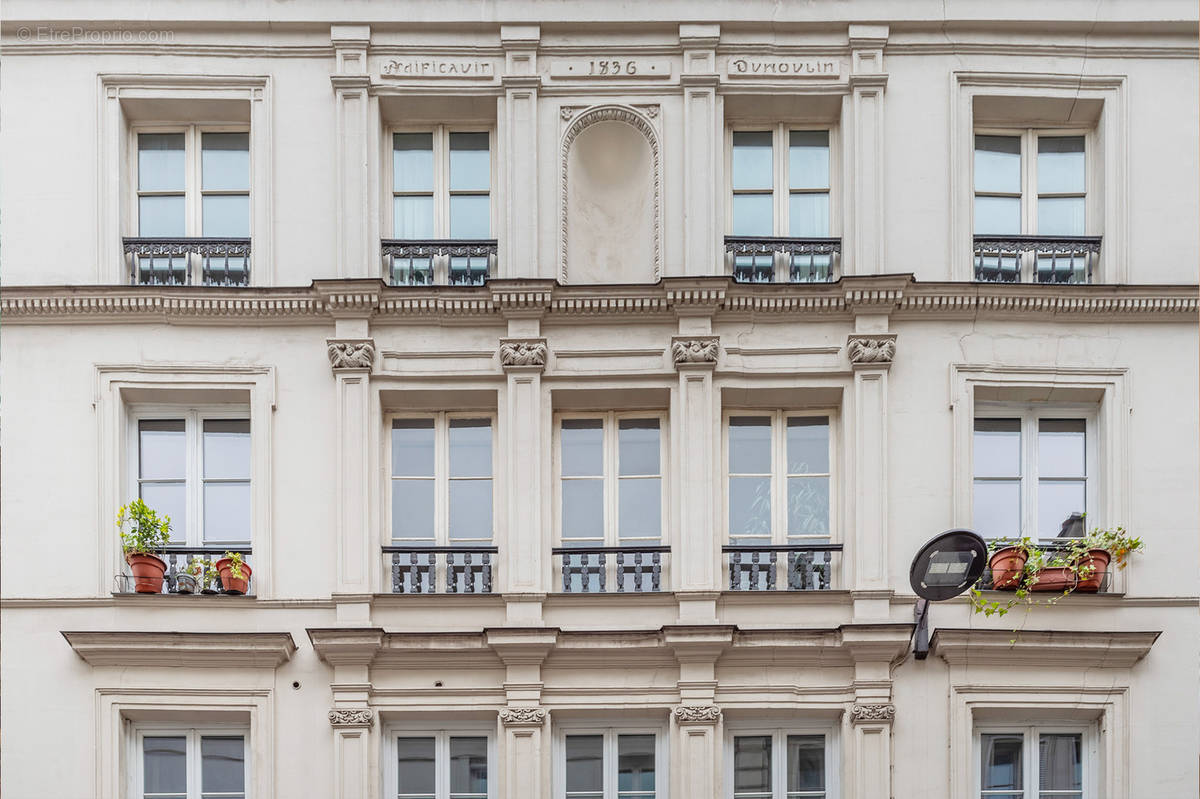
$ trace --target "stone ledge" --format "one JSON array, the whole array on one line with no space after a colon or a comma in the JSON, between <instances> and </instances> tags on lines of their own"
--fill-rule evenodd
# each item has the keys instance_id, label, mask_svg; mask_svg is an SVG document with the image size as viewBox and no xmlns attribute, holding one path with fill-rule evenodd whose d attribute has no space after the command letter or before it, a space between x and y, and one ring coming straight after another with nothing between
<instances>
[{"instance_id":1,"label":"stone ledge","mask_svg":"<svg viewBox=\"0 0 1200 799\"><path fill-rule=\"evenodd\" d=\"M61 631L62 635L77 654L93 667L114 666L120 667L157 666L236 668L240 667L275 668L290 660L297 648L289 632L222 633L133 631Z\"/></svg>"},{"instance_id":2,"label":"stone ledge","mask_svg":"<svg viewBox=\"0 0 1200 799\"><path fill-rule=\"evenodd\" d=\"M1015 661L1025 665L1086 668L1130 668L1148 654L1162 631L1119 632L1062 630L1024 630L1020 631L955 628L938 628L931 639L931 652L952 665L981 666L998 665Z\"/></svg>"}]
</instances>

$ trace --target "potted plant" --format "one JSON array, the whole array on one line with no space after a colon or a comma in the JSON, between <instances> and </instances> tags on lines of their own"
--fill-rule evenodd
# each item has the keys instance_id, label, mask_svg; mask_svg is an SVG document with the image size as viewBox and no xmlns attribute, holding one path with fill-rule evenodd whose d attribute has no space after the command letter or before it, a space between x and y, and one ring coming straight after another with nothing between
<instances>
[{"instance_id":1,"label":"potted plant","mask_svg":"<svg viewBox=\"0 0 1200 799\"><path fill-rule=\"evenodd\" d=\"M219 574L223 589L229 594L245 594L248 589L248 582L252 571L250 567L244 563L240 553L233 553L226 551L225 556L216 562L215 567Z\"/></svg>"},{"instance_id":2,"label":"potted plant","mask_svg":"<svg viewBox=\"0 0 1200 799\"><path fill-rule=\"evenodd\" d=\"M991 571L992 587L998 590L1015 587L1019 582L1024 571L1033 545L1031 539L1025 538L1013 543L997 542L992 546L996 547L989 558L989 567Z\"/></svg>"},{"instance_id":3,"label":"potted plant","mask_svg":"<svg viewBox=\"0 0 1200 799\"><path fill-rule=\"evenodd\" d=\"M209 587L219 579L216 571L211 562L203 559L198 556L194 556L176 577L176 592L182 594L192 594L201 592L210 593L216 592Z\"/></svg>"},{"instance_id":4,"label":"potted plant","mask_svg":"<svg viewBox=\"0 0 1200 799\"><path fill-rule=\"evenodd\" d=\"M1144 549L1144 543L1140 538L1129 536L1123 527L1119 526L1114 529L1095 528L1072 547L1078 582L1075 590L1087 592L1097 592L1101 586L1111 563L1115 561L1118 570L1122 570L1127 566L1129 555Z\"/></svg>"},{"instance_id":5,"label":"potted plant","mask_svg":"<svg viewBox=\"0 0 1200 799\"><path fill-rule=\"evenodd\" d=\"M167 563L152 553L162 551L169 541L170 527L170 518L166 516L161 517L140 498L120 508L117 519L124 555L134 579L134 590L138 593L161 593Z\"/></svg>"}]
</instances>

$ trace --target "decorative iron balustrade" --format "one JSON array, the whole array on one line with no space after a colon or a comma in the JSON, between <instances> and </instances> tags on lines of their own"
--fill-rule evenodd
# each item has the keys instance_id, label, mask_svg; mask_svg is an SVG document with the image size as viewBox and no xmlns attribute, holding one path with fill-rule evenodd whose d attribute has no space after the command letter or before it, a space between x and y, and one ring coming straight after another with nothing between
<instances>
[{"instance_id":1,"label":"decorative iron balustrade","mask_svg":"<svg viewBox=\"0 0 1200 799\"><path fill-rule=\"evenodd\" d=\"M200 283L207 286L242 287L249 285L251 238L237 238L191 237L187 238L134 237L123 239L124 253L129 256L130 279L133 285L171 286L192 285L193 265L198 265L201 278Z\"/></svg>"},{"instance_id":2,"label":"decorative iron balustrade","mask_svg":"<svg viewBox=\"0 0 1200 799\"><path fill-rule=\"evenodd\" d=\"M215 574L215 564L228 553L241 555L245 564L250 567L251 574L247 577L248 585L245 595L254 595L252 549L235 547L200 547L170 546L154 554L168 564L164 576L162 594L194 593L202 595L226 594L219 579ZM188 575L187 568L193 558L198 558L204 565L200 575L195 577L195 590L181 590L179 575ZM116 575L114 594L134 594L134 576L123 573Z\"/></svg>"},{"instance_id":3,"label":"decorative iron balustrade","mask_svg":"<svg viewBox=\"0 0 1200 799\"><path fill-rule=\"evenodd\" d=\"M785 554L786 575L782 588L795 591L830 590L832 582L832 553L841 552L844 547L839 544L820 545L728 545L721 548L728 557L729 590L740 591L767 591L780 589L777 579L777 559L779 554Z\"/></svg>"},{"instance_id":4,"label":"decorative iron balustrade","mask_svg":"<svg viewBox=\"0 0 1200 799\"><path fill-rule=\"evenodd\" d=\"M974 272L976 281L1007 283L1030 282L1049 284L1085 284L1091 282L1094 265L1099 256L1102 236L1062 237L1058 236L1014 235L1003 236L975 235L974 240Z\"/></svg>"},{"instance_id":5,"label":"decorative iron balustrade","mask_svg":"<svg viewBox=\"0 0 1200 799\"><path fill-rule=\"evenodd\" d=\"M725 236L725 251L733 255L733 275L737 282L767 283L776 281L775 256L781 256L785 262L788 282L796 283L830 282L834 279L836 259L841 253L841 239L829 237L739 237Z\"/></svg>"},{"instance_id":6,"label":"decorative iron balustrade","mask_svg":"<svg viewBox=\"0 0 1200 799\"><path fill-rule=\"evenodd\" d=\"M492 270L492 264L498 253L497 239L451 239L427 240L382 239L381 250L390 284L400 286L432 286L437 282L454 286L482 286Z\"/></svg>"},{"instance_id":7,"label":"decorative iron balustrade","mask_svg":"<svg viewBox=\"0 0 1200 799\"><path fill-rule=\"evenodd\" d=\"M1060 540L1050 539L1044 539L1036 542L1038 548L1050 552L1065 552L1071 548L1071 544ZM1115 566L1111 565L1101 578L1097 593L1111 593ZM991 568L985 568L981 577L974 587L980 590L990 590L994 589ZM986 539L989 547L1001 539Z\"/></svg>"},{"instance_id":8,"label":"decorative iron balustrade","mask_svg":"<svg viewBox=\"0 0 1200 799\"><path fill-rule=\"evenodd\" d=\"M671 550L666 546L634 546L600 547L569 546L552 548L552 556L560 557L561 591L567 593L644 593L661 591L662 556ZM614 590L609 588L609 576L613 577ZM613 556L611 570L609 564L609 555Z\"/></svg>"},{"instance_id":9,"label":"decorative iron balustrade","mask_svg":"<svg viewBox=\"0 0 1200 799\"><path fill-rule=\"evenodd\" d=\"M496 546L418 546L396 545L382 547L391 578L391 592L395 594L430 594L439 593L462 594L487 594L493 591L493 556L499 552Z\"/></svg>"}]
</instances>

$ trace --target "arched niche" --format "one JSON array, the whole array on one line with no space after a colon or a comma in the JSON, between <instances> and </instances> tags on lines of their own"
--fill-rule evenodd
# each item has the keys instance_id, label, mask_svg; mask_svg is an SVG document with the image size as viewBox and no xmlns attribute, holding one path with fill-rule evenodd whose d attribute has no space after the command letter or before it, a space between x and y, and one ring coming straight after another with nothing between
<instances>
[{"instance_id":1,"label":"arched niche","mask_svg":"<svg viewBox=\"0 0 1200 799\"><path fill-rule=\"evenodd\" d=\"M608 105L588 108L573 119L565 131L562 142L561 257L561 280L565 283L646 283L658 281L660 273L660 157L658 137L649 121L635 109L626 106Z\"/></svg>"}]
</instances>

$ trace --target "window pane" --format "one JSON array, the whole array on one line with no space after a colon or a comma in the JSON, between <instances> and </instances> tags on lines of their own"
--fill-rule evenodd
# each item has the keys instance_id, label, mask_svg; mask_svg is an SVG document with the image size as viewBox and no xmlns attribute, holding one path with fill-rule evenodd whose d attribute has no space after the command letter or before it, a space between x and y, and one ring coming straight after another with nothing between
<instances>
[{"instance_id":1,"label":"window pane","mask_svg":"<svg viewBox=\"0 0 1200 799\"><path fill-rule=\"evenodd\" d=\"M787 470L789 474L820 474L829 472L829 426L827 417L792 417L787 419L786 435L787 439Z\"/></svg>"},{"instance_id":2,"label":"window pane","mask_svg":"<svg viewBox=\"0 0 1200 799\"><path fill-rule=\"evenodd\" d=\"M139 235L149 237L182 237L186 235L185 197L180 196L147 196L139 197Z\"/></svg>"},{"instance_id":3,"label":"window pane","mask_svg":"<svg viewBox=\"0 0 1200 799\"><path fill-rule=\"evenodd\" d=\"M981 782L983 790L1019 790L1024 789L1022 759L1023 736L1019 734L983 734L981 738L982 754L982 778Z\"/></svg>"},{"instance_id":4,"label":"window pane","mask_svg":"<svg viewBox=\"0 0 1200 799\"><path fill-rule=\"evenodd\" d=\"M223 420L209 419L203 421L203 442L204 476L213 478L250 479L250 420Z\"/></svg>"},{"instance_id":5,"label":"window pane","mask_svg":"<svg viewBox=\"0 0 1200 799\"><path fill-rule=\"evenodd\" d=\"M1021 536L1021 506L1019 481L976 481L974 485L974 498L973 529L987 538L1012 538Z\"/></svg>"},{"instance_id":6,"label":"window pane","mask_svg":"<svg viewBox=\"0 0 1200 799\"><path fill-rule=\"evenodd\" d=\"M489 136L488 132L475 132L471 133L449 133L450 157L450 191L488 191L490 184L490 169Z\"/></svg>"},{"instance_id":7,"label":"window pane","mask_svg":"<svg viewBox=\"0 0 1200 799\"><path fill-rule=\"evenodd\" d=\"M1039 738L1039 788L1044 791L1082 791L1082 750L1080 734L1041 734Z\"/></svg>"},{"instance_id":8,"label":"window pane","mask_svg":"<svg viewBox=\"0 0 1200 799\"><path fill-rule=\"evenodd\" d=\"M618 423L619 475L656 475L660 473L660 427L658 419L622 419Z\"/></svg>"},{"instance_id":9,"label":"window pane","mask_svg":"<svg viewBox=\"0 0 1200 799\"><path fill-rule=\"evenodd\" d=\"M452 794L486 794L488 790L487 741L486 737L452 737L449 742L450 754L450 790Z\"/></svg>"},{"instance_id":10,"label":"window pane","mask_svg":"<svg viewBox=\"0 0 1200 799\"><path fill-rule=\"evenodd\" d=\"M981 418L974 421L974 473L976 477L1017 477L1021 476L1020 455L1020 437L1021 423L1019 419L991 419Z\"/></svg>"},{"instance_id":11,"label":"window pane","mask_svg":"<svg viewBox=\"0 0 1200 799\"><path fill-rule=\"evenodd\" d=\"M204 538L206 542L244 542L250 540L250 509L251 495L249 482L223 483L206 483L203 488L204 496Z\"/></svg>"},{"instance_id":12,"label":"window pane","mask_svg":"<svg viewBox=\"0 0 1200 799\"><path fill-rule=\"evenodd\" d=\"M1061 420L1043 419L1039 421L1038 442L1038 473L1040 477L1082 477L1086 475L1085 458L1085 420Z\"/></svg>"},{"instance_id":13,"label":"window pane","mask_svg":"<svg viewBox=\"0 0 1200 799\"><path fill-rule=\"evenodd\" d=\"M245 789L245 764L244 760L245 746L243 736L203 736L201 740L201 760L202 782L201 789L203 793L243 793Z\"/></svg>"},{"instance_id":14,"label":"window pane","mask_svg":"<svg viewBox=\"0 0 1200 799\"><path fill-rule=\"evenodd\" d=\"M636 537L656 537L660 536L661 520L661 480L657 478L628 478L619 480L618 491L618 521L619 527L618 534L621 538Z\"/></svg>"},{"instance_id":15,"label":"window pane","mask_svg":"<svg viewBox=\"0 0 1200 799\"><path fill-rule=\"evenodd\" d=\"M396 133L393 137L393 164L394 168L393 187L394 192L432 192L434 187L433 182L433 170L432 133Z\"/></svg>"},{"instance_id":16,"label":"window pane","mask_svg":"<svg viewBox=\"0 0 1200 799\"><path fill-rule=\"evenodd\" d=\"M830 171L829 160L829 131L800 131L792 130L789 135L789 187L795 189L828 188Z\"/></svg>"},{"instance_id":17,"label":"window pane","mask_svg":"<svg viewBox=\"0 0 1200 799\"><path fill-rule=\"evenodd\" d=\"M603 481L599 479L575 480L562 480L562 539L594 539L603 540L604 531Z\"/></svg>"},{"instance_id":18,"label":"window pane","mask_svg":"<svg viewBox=\"0 0 1200 799\"><path fill-rule=\"evenodd\" d=\"M1038 203L1038 235L1078 236L1085 235L1085 200L1081 196L1072 198L1039 198Z\"/></svg>"},{"instance_id":19,"label":"window pane","mask_svg":"<svg viewBox=\"0 0 1200 799\"><path fill-rule=\"evenodd\" d=\"M393 539L434 539L434 494L435 488L433 479L397 479L392 481L392 531Z\"/></svg>"},{"instance_id":20,"label":"window pane","mask_svg":"<svg viewBox=\"0 0 1200 799\"><path fill-rule=\"evenodd\" d=\"M402 737L397 739L398 759L398 791L399 795L433 796L435 789L435 739L431 737L419 738L408 738Z\"/></svg>"},{"instance_id":21,"label":"window pane","mask_svg":"<svg viewBox=\"0 0 1200 799\"><path fill-rule=\"evenodd\" d=\"M1086 509L1085 482L1081 481L1056 481L1052 482L1040 481L1038 489L1038 536L1044 538L1057 537L1061 531L1063 523L1073 514L1083 514Z\"/></svg>"},{"instance_id":22,"label":"window pane","mask_svg":"<svg viewBox=\"0 0 1200 799\"><path fill-rule=\"evenodd\" d=\"M486 195L460 195L450 197L450 238L463 239L486 239L490 237L490 198Z\"/></svg>"},{"instance_id":23,"label":"window pane","mask_svg":"<svg viewBox=\"0 0 1200 799\"><path fill-rule=\"evenodd\" d=\"M1021 193L1020 154L1021 146L1020 137L1005 136L976 135L975 140L974 176L976 192Z\"/></svg>"},{"instance_id":24,"label":"window pane","mask_svg":"<svg viewBox=\"0 0 1200 799\"><path fill-rule=\"evenodd\" d=\"M603 790L602 779L602 759L603 739L602 735L567 735L565 742L565 761L566 791L568 795L578 792L594 792L598 794Z\"/></svg>"},{"instance_id":25,"label":"window pane","mask_svg":"<svg viewBox=\"0 0 1200 799\"><path fill-rule=\"evenodd\" d=\"M219 190L248 191L250 186L249 132L232 132L210 133L202 133L202 153L201 157L202 187L204 191Z\"/></svg>"},{"instance_id":26,"label":"window pane","mask_svg":"<svg viewBox=\"0 0 1200 799\"><path fill-rule=\"evenodd\" d=\"M827 237L829 233L829 195L825 193L792 193L789 202L789 237Z\"/></svg>"},{"instance_id":27,"label":"window pane","mask_svg":"<svg viewBox=\"0 0 1200 799\"><path fill-rule=\"evenodd\" d=\"M823 791L825 787L825 744L823 735L788 735L787 740L787 788L788 792L809 791Z\"/></svg>"},{"instance_id":28,"label":"window pane","mask_svg":"<svg viewBox=\"0 0 1200 799\"><path fill-rule=\"evenodd\" d=\"M394 209L393 232L394 237L400 239L429 239L434 236L433 213L433 196L398 196L393 198Z\"/></svg>"},{"instance_id":29,"label":"window pane","mask_svg":"<svg viewBox=\"0 0 1200 799\"><path fill-rule=\"evenodd\" d=\"M138 424L139 432L139 476L144 479L181 479L186 477L186 452L185 421L181 420L140 420Z\"/></svg>"},{"instance_id":30,"label":"window pane","mask_svg":"<svg viewBox=\"0 0 1200 799\"><path fill-rule=\"evenodd\" d=\"M489 539L492 535L492 480L450 480L449 485L449 538L454 539Z\"/></svg>"},{"instance_id":31,"label":"window pane","mask_svg":"<svg viewBox=\"0 0 1200 799\"><path fill-rule=\"evenodd\" d=\"M655 735L618 735L618 792L655 792Z\"/></svg>"},{"instance_id":32,"label":"window pane","mask_svg":"<svg viewBox=\"0 0 1200 799\"><path fill-rule=\"evenodd\" d=\"M731 537L744 536L769 536L771 532L771 479L767 477L731 477L729 484L729 525Z\"/></svg>"},{"instance_id":33,"label":"window pane","mask_svg":"<svg viewBox=\"0 0 1200 799\"><path fill-rule=\"evenodd\" d=\"M140 497L151 509L155 510L160 518L170 517L170 541L177 543L185 541L187 533L186 514L186 487L183 482L165 483L143 482L140 487Z\"/></svg>"},{"instance_id":34,"label":"window pane","mask_svg":"<svg viewBox=\"0 0 1200 799\"><path fill-rule=\"evenodd\" d=\"M184 191L186 186L185 147L185 138L183 133L144 133L138 135L138 190L143 191Z\"/></svg>"},{"instance_id":35,"label":"window pane","mask_svg":"<svg viewBox=\"0 0 1200 799\"><path fill-rule=\"evenodd\" d=\"M764 189L769 190L773 188L773 167L772 134L769 130L761 132L734 132L732 139L732 186L734 190L749 189Z\"/></svg>"},{"instance_id":36,"label":"window pane","mask_svg":"<svg viewBox=\"0 0 1200 799\"><path fill-rule=\"evenodd\" d=\"M1043 136L1038 138L1037 176L1039 193L1083 193L1085 189L1085 173L1084 136L1062 137L1049 137Z\"/></svg>"},{"instance_id":37,"label":"window pane","mask_svg":"<svg viewBox=\"0 0 1200 799\"><path fill-rule=\"evenodd\" d=\"M733 197L732 234L738 236L772 236L774 232L773 207L772 194L740 194Z\"/></svg>"},{"instance_id":38,"label":"window pane","mask_svg":"<svg viewBox=\"0 0 1200 799\"><path fill-rule=\"evenodd\" d=\"M185 794L186 790L186 737L144 737L143 742L143 780L145 793Z\"/></svg>"},{"instance_id":39,"label":"window pane","mask_svg":"<svg viewBox=\"0 0 1200 799\"><path fill-rule=\"evenodd\" d=\"M564 419L561 424L562 474L566 476L601 476L603 467L602 462L603 423L601 419Z\"/></svg>"},{"instance_id":40,"label":"window pane","mask_svg":"<svg viewBox=\"0 0 1200 799\"><path fill-rule=\"evenodd\" d=\"M249 197L245 195L205 195L202 199L202 235L216 237L249 237Z\"/></svg>"},{"instance_id":41,"label":"window pane","mask_svg":"<svg viewBox=\"0 0 1200 799\"><path fill-rule=\"evenodd\" d=\"M450 477L490 477L492 473L492 436L491 421L487 419L452 419L449 423L449 461Z\"/></svg>"},{"instance_id":42,"label":"window pane","mask_svg":"<svg viewBox=\"0 0 1200 799\"><path fill-rule=\"evenodd\" d=\"M787 482L788 488L788 535L827 536L830 531L829 477L790 477Z\"/></svg>"},{"instance_id":43,"label":"window pane","mask_svg":"<svg viewBox=\"0 0 1200 799\"><path fill-rule=\"evenodd\" d=\"M397 476L413 476L430 477L434 476L434 419L395 419L392 425L392 475Z\"/></svg>"},{"instance_id":44,"label":"window pane","mask_svg":"<svg viewBox=\"0 0 1200 799\"><path fill-rule=\"evenodd\" d=\"M974 233L980 235L1021 234L1020 212L1021 207L1019 198L975 196L975 216Z\"/></svg>"},{"instance_id":45,"label":"window pane","mask_svg":"<svg viewBox=\"0 0 1200 799\"><path fill-rule=\"evenodd\" d=\"M771 736L739 736L734 738L734 795L745 794L769 793L771 789Z\"/></svg>"},{"instance_id":46,"label":"window pane","mask_svg":"<svg viewBox=\"0 0 1200 799\"><path fill-rule=\"evenodd\" d=\"M729 472L735 474L768 474L772 471L771 464L771 418L767 417L736 416L729 419Z\"/></svg>"}]
</instances>

